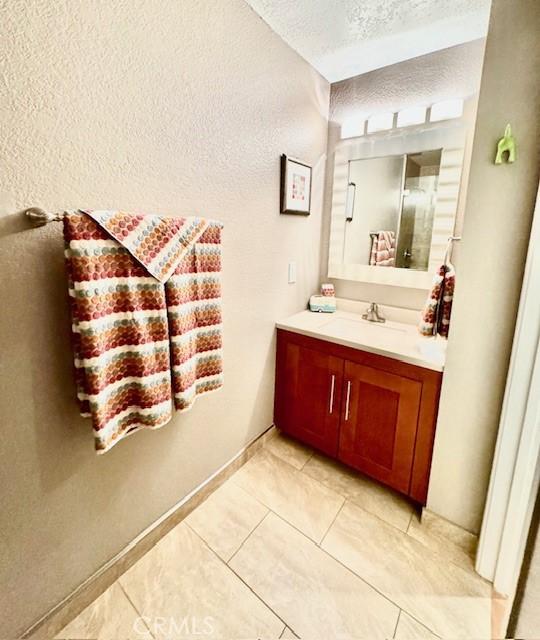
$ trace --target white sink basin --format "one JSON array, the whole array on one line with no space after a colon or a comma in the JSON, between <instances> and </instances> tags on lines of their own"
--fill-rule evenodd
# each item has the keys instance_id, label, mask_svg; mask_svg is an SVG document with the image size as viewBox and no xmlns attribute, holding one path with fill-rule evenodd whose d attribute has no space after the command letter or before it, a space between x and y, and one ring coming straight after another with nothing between
<instances>
[{"instance_id":1,"label":"white sink basin","mask_svg":"<svg viewBox=\"0 0 540 640\"><path fill-rule=\"evenodd\" d=\"M437 371L442 371L444 367L446 341L442 339L427 338L420 336L416 324L409 324L389 320L384 323L376 323L365 320L358 314L338 310L329 317L325 314L303 311L276 324L278 328L294 332L392 358L405 362Z\"/></svg>"},{"instance_id":2,"label":"white sink basin","mask_svg":"<svg viewBox=\"0 0 540 640\"><path fill-rule=\"evenodd\" d=\"M344 318L336 318L325 324L320 326L322 330L330 332L334 335L346 339L358 339L363 336L378 337L384 341L389 341L402 338L406 331L403 327L396 326L391 323L376 323L361 319L355 320Z\"/></svg>"}]
</instances>

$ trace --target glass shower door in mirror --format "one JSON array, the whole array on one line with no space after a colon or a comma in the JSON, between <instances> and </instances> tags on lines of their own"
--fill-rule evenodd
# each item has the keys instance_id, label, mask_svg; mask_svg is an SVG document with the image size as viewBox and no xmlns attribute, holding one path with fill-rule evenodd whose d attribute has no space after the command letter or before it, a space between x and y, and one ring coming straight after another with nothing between
<instances>
[{"instance_id":1,"label":"glass shower door in mirror","mask_svg":"<svg viewBox=\"0 0 540 640\"><path fill-rule=\"evenodd\" d=\"M363 264L378 267L395 267L425 271L428 267L433 226L441 153L440 149L402 155L349 161L349 186L348 195L350 199L346 221L343 259L345 263Z\"/></svg>"},{"instance_id":2,"label":"glass shower door in mirror","mask_svg":"<svg viewBox=\"0 0 540 640\"><path fill-rule=\"evenodd\" d=\"M432 237L441 155L442 149L406 155L400 212L399 232L396 251L396 267L426 271L428 267Z\"/></svg>"}]
</instances>

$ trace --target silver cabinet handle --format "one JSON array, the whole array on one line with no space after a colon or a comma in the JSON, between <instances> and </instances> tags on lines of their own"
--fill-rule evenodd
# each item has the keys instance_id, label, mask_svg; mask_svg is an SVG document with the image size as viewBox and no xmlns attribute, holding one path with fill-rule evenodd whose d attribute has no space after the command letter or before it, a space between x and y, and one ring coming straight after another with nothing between
<instances>
[{"instance_id":1,"label":"silver cabinet handle","mask_svg":"<svg viewBox=\"0 0 540 640\"><path fill-rule=\"evenodd\" d=\"M351 385L351 381L347 381L347 395L346 400L345 417L345 421L347 421L349 417L349 407L350 399Z\"/></svg>"},{"instance_id":2,"label":"silver cabinet handle","mask_svg":"<svg viewBox=\"0 0 540 640\"><path fill-rule=\"evenodd\" d=\"M335 387L335 377L334 373L331 377L331 388L330 395L329 410L329 414L333 414L334 391Z\"/></svg>"}]
</instances>

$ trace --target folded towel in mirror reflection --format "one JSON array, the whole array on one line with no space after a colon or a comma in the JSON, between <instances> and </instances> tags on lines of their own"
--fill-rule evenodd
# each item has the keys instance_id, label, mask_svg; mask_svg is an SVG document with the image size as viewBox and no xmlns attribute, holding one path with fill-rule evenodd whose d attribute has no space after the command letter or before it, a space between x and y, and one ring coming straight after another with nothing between
<instances>
[{"instance_id":1,"label":"folded towel in mirror reflection","mask_svg":"<svg viewBox=\"0 0 540 640\"><path fill-rule=\"evenodd\" d=\"M370 266L382 266L393 267L395 264L395 248L396 240L394 231L378 231L378 232L370 234L372 239L370 262Z\"/></svg>"},{"instance_id":2,"label":"folded towel in mirror reflection","mask_svg":"<svg viewBox=\"0 0 540 640\"><path fill-rule=\"evenodd\" d=\"M422 314L422 319L419 328L420 333L425 336L433 336L440 335L441 337L448 338L449 329L452 306L455 284L455 270L453 266L450 262L446 262L439 269L434 279L432 288Z\"/></svg>"}]
</instances>

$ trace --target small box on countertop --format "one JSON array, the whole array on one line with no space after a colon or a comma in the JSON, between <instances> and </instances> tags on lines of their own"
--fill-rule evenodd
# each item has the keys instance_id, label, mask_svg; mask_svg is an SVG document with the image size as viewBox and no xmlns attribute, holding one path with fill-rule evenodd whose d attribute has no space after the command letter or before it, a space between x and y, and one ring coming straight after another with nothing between
<instances>
[{"instance_id":1,"label":"small box on countertop","mask_svg":"<svg viewBox=\"0 0 540 640\"><path fill-rule=\"evenodd\" d=\"M324 283L322 284L321 285L321 294L322 296L331 297L335 297L335 289L333 284L331 283Z\"/></svg>"},{"instance_id":2,"label":"small box on countertop","mask_svg":"<svg viewBox=\"0 0 540 640\"><path fill-rule=\"evenodd\" d=\"M336 302L336 298L332 296L316 295L311 295L309 302L309 307L312 312L319 312L332 313L336 311L337 307Z\"/></svg>"}]
</instances>

